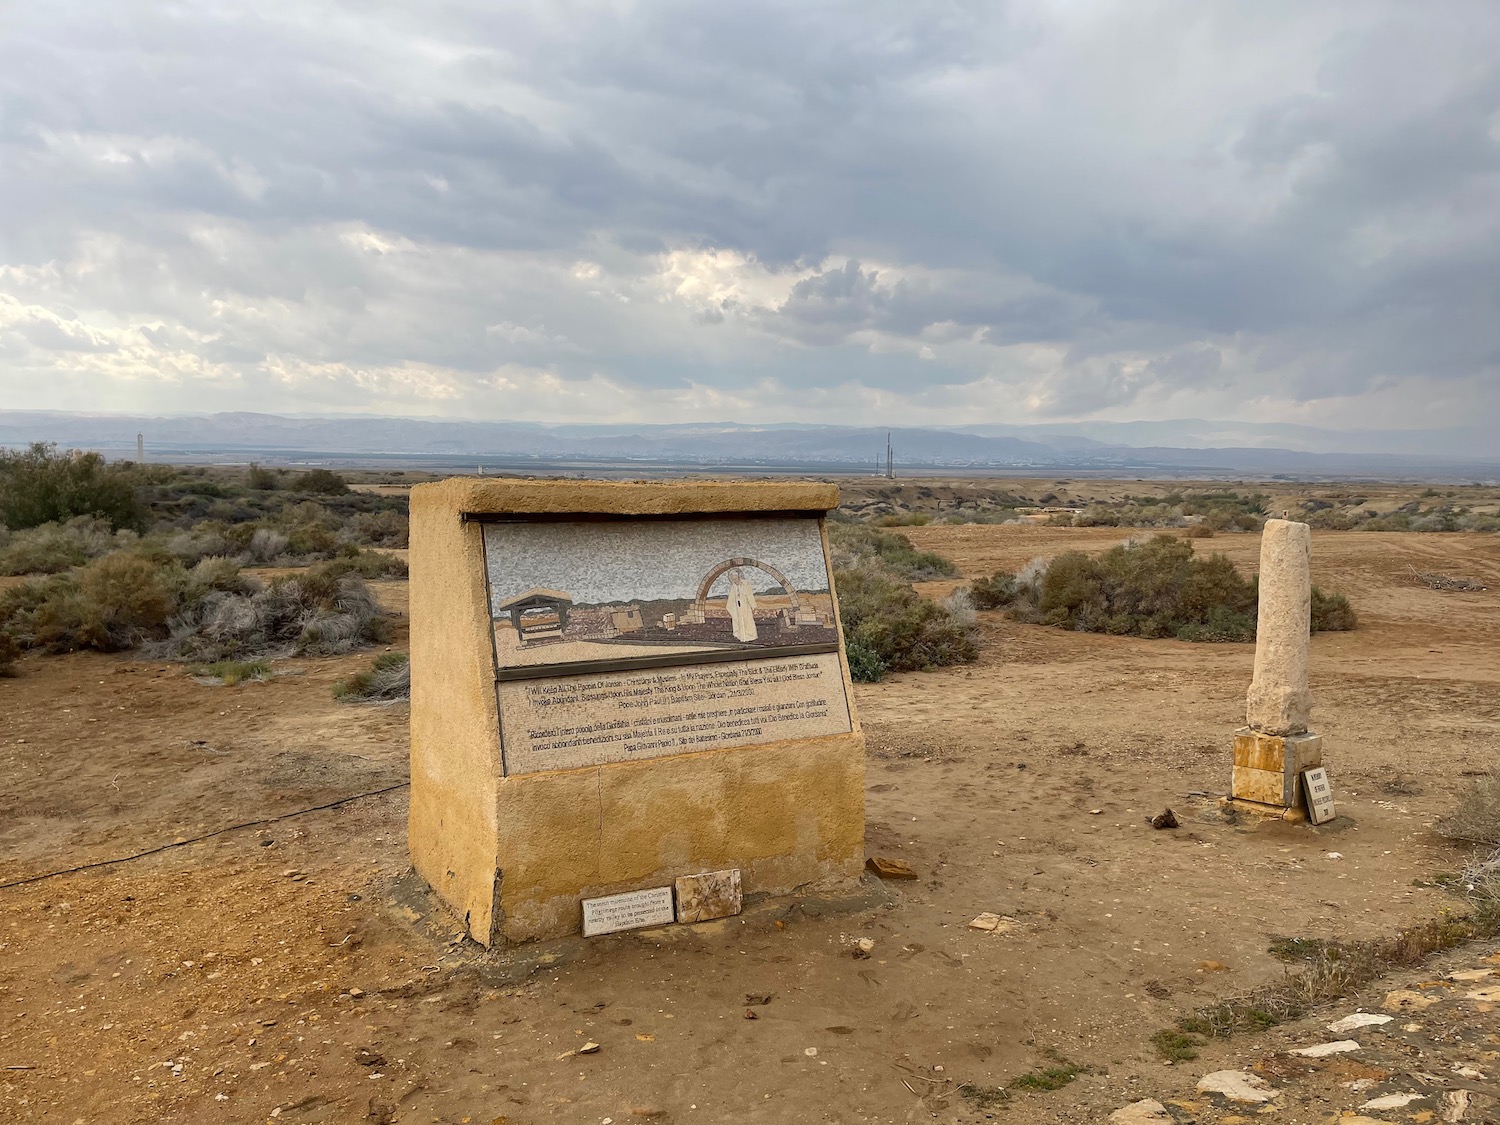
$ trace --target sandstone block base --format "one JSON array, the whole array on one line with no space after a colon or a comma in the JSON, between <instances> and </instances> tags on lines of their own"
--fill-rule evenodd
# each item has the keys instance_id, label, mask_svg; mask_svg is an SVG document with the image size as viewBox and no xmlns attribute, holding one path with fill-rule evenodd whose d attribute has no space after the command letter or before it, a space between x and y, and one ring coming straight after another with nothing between
<instances>
[{"instance_id":1,"label":"sandstone block base","mask_svg":"<svg viewBox=\"0 0 1500 1125\"><path fill-rule=\"evenodd\" d=\"M1243 728L1236 732L1234 740L1231 796L1236 799L1285 808L1300 808L1303 803L1301 771L1321 764L1322 739L1320 735L1310 733L1290 736L1269 735L1249 728Z\"/></svg>"},{"instance_id":2,"label":"sandstone block base","mask_svg":"<svg viewBox=\"0 0 1500 1125\"><path fill-rule=\"evenodd\" d=\"M1221 805L1264 819L1281 820L1290 823L1303 823L1309 820L1306 810L1299 806L1289 807L1227 797L1220 800Z\"/></svg>"}]
</instances>

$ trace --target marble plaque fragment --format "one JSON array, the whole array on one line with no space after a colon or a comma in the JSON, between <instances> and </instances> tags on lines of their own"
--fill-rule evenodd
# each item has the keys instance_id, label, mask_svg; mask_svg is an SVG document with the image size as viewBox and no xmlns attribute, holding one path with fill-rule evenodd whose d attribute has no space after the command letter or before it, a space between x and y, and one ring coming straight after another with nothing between
<instances>
[{"instance_id":1,"label":"marble plaque fragment","mask_svg":"<svg viewBox=\"0 0 1500 1125\"><path fill-rule=\"evenodd\" d=\"M677 901L676 920L681 923L691 923L737 915L741 912L742 900L741 874L739 868L679 877L675 881Z\"/></svg>"},{"instance_id":2,"label":"marble plaque fragment","mask_svg":"<svg viewBox=\"0 0 1500 1125\"><path fill-rule=\"evenodd\" d=\"M585 938L627 930L669 924L675 920L672 889L667 886L640 890L583 901L583 931Z\"/></svg>"},{"instance_id":3,"label":"marble plaque fragment","mask_svg":"<svg viewBox=\"0 0 1500 1125\"><path fill-rule=\"evenodd\" d=\"M1303 788L1307 798L1309 817L1313 824L1321 824L1335 818L1335 813L1331 787L1325 768L1321 766L1302 772Z\"/></svg>"}]
</instances>

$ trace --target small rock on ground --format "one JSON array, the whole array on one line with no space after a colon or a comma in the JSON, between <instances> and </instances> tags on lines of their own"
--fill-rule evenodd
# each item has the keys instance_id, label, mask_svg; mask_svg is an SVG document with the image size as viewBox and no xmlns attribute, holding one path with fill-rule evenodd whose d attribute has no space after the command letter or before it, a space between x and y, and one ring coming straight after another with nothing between
<instances>
[{"instance_id":1,"label":"small rock on ground","mask_svg":"<svg viewBox=\"0 0 1500 1125\"><path fill-rule=\"evenodd\" d=\"M1382 1025L1393 1020L1392 1016L1369 1013L1355 1013L1327 1025L1327 1030L1340 1034L1368 1026Z\"/></svg>"},{"instance_id":2,"label":"small rock on ground","mask_svg":"<svg viewBox=\"0 0 1500 1125\"><path fill-rule=\"evenodd\" d=\"M1288 1053L1298 1056L1316 1058L1359 1050L1361 1044L1352 1040L1343 1040L1294 1049Z\"/></svg>"},{"instance_id":3,"label":"small rock on ground","mask_svg":"<svg viewBox=\"0 0 1500 1125\"><path fill-rule=\"evenodd\" d=\"M1152 1099L1144 1099L1113 1111L1108 1120L1115 1125L1166 1125L1174 1120L1172 1116L1161 1103Z\"/></svg>"},{"instance_id":4,"label":"small rock on ground","mask_svg":"<svg viewBox=\"0 0 1500 1125\"><path fill-rule=\"evenodd\" d=\"M1200 1079L1196 1087L1199 1092L1219 1094L1230 1101L1245 1104L1262 1104L1278 1096L1279 1092L1258 1076L1243 1071L1225 1070L1211 1073Z\"/></svg>"}]
</instances>

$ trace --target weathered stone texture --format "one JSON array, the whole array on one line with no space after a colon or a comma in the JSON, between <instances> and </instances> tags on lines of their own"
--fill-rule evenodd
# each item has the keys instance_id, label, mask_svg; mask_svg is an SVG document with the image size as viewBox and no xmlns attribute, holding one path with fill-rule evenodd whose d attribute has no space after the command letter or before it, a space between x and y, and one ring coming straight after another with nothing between
<instances>
[{"instance_id":1,"label":"weathered stone texture","mask_svg":"<svg viewBox=\"0 0 1500 1125\"><path fill-rule=\"evenodd\" d=\"M1257 644L1252 684L1247 699L1247 724L1255 730L1277 736L1307 732L1311 708L1308 680L1311 600L1310 567L1310 529L1306 524L1273 518L1264 526L1260 563Z\"/></svg>"}]
</instances>

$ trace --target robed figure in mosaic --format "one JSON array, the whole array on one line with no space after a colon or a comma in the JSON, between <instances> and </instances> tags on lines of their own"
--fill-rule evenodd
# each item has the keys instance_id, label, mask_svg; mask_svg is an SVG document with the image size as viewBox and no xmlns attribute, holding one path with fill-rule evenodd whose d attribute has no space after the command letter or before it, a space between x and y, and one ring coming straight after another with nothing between
<instances>
[{"instance_id":1,"label":"robed figure in mosaic","mask_svg":"<svg viewBox=\"0 0 1500 1125\"><path fill-rule=\"evenodd\" d=\"M752 585L741 570L737 568L730 572L727 604L731 619L733 635L740 642L751 642L757 639L758 633L753 613L756 602Z\"/></svg>"}]
</instances>

